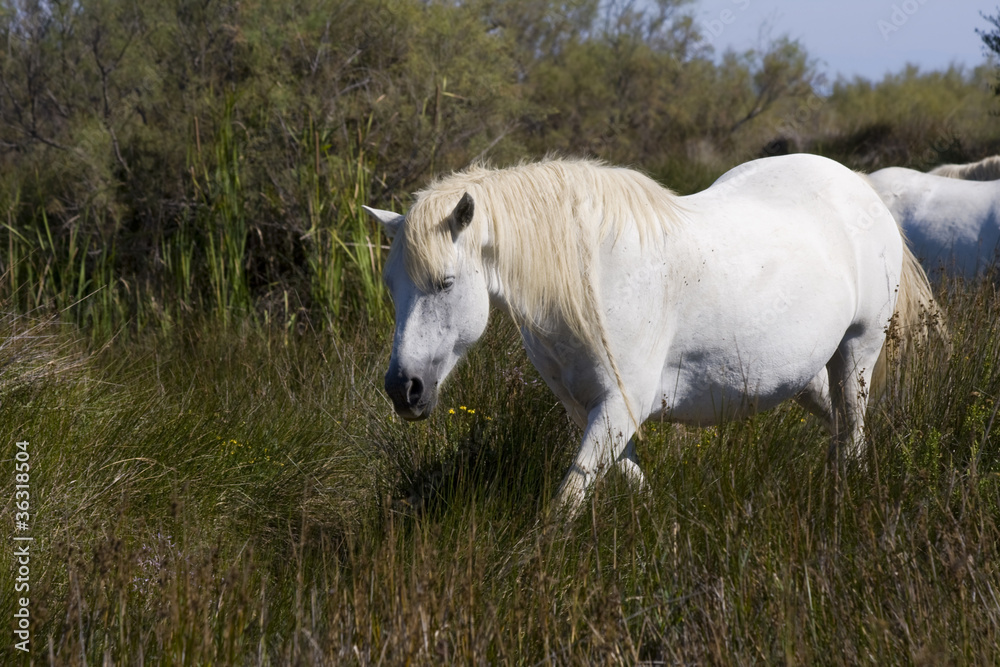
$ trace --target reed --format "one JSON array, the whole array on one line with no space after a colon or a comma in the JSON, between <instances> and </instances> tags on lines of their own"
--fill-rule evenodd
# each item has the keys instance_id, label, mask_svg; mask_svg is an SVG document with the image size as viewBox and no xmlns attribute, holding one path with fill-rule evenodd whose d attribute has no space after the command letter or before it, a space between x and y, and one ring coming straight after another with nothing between
<instances>
[{"instance_id":1,"label":"reed","mask_svg":"<svg viewBox=\"0 0 1000 667\"><path fill-rule=\"evenodd\" d=\"M386 251L378 225L371 221L361 206L371 201L370 185L375 177L374 159L367 151L367 137L373 118L369 116L367 123L359 128L350 143L350 150L345 156L332 153L330 145L314 127L303 141L314 142L314 167L306 171L310 227L306 235L313 304L323 313L327 324L335 330L341 329L345 320L361 318L373 324L384 325L390 321L391 314L381 279L383 261Z\"/></svg>"}]
</instances>

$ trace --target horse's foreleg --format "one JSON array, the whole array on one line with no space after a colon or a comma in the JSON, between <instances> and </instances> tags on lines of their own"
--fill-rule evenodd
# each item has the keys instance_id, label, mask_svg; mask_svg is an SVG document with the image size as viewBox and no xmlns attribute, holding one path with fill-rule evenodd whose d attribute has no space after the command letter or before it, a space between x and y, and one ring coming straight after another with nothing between
<instances>
[{"instance_id":1,"label":"horse's foreleg","mask_svg":"<svg viewBox=\"0 0 1000 667\"><path fill-rule=\"evenodd\" d=\"M573 516L578 510L590 485L611 465L619 463L630 477L643 478L636 461L634 450L629 444L634 428L623 402L619 405L606 403L591 411L579 451L556 496L556 505L566 510L569 516Z\"/></svg>"}]
</instances>

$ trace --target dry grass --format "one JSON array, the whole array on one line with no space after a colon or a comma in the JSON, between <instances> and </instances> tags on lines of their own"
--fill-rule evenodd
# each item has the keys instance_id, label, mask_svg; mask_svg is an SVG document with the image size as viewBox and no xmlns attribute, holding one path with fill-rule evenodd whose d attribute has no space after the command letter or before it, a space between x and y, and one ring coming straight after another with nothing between
<instances>
[{"instance_id":1,"label":"dry grass","mask_svg":"<svg viewBox=\"0 0 1000 667\"><path fill-rule=\"evenodd\" d=\"M396 423L380 388L389 332L361 332L355 336L291 335L250 326L236 332L205 324L110 344L74 375L34 379L0 402L9 437L1 453L9 471L14 438L31 440L36 563L32 567L33 656L37 664L134 664L977 664L995 661L999 637L1000 462L994 432L1000 389L1000 300L992 284L950 286L941 294L954 341L950 360L931 349L906 364L895 388L871 410L867 468L847 468L838 483L826 468L826 437L814 421L792 406L706 431L654 425L639 452L653 489L640 495L614 474L598 485L583 515L568 527L549 520L547 506L578 437L526 360L511 326L497 325L452 381L436 416L419 426ZM0 572L1 609L12 609L10 569ZM66 358L58 332L41 357ZM9 541L0 556L11 563Z\"/></svg>"}]
</instances>

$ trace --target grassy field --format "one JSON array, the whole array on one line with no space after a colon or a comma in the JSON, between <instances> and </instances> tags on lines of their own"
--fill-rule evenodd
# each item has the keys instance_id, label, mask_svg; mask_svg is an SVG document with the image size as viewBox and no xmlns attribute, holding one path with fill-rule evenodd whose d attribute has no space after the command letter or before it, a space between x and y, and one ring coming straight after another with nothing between
<instances>
[{"instance_id":1,"label":"grassy field","mask_svg":"<svg viewBox=\"0 0 1000 667\"><path fill-rule=\"evenodd\" d=\"M15 441L29 441L31 518L30 533L30 658L34 664L387 664L994 664L1000 657L1000 471L995 422L1000 396L1000 295L987 283L943 288L940 295L953 335L953 355L932 348L907 362L887 396L870 410L871 456L839 477L826 467L827 438L815 420L791 405L746 421L703 430L652 424L638 450L652 487L640 494L614 473L597 486L581 516L565 527L546 511L579 437L524 356L515 329L501 319L453 377L433 418L416 426L399 423L380 387L391 338L384 326L339 334L195 321L145 334L125 334L100 346L70 326L13 315L0 322L0 409L4 516L13 517ZM0 607L7 627L14 627L15 542L0 542ZM28 664L7 633L2 648L4 664Z\"/></svg>"}]
</instances>

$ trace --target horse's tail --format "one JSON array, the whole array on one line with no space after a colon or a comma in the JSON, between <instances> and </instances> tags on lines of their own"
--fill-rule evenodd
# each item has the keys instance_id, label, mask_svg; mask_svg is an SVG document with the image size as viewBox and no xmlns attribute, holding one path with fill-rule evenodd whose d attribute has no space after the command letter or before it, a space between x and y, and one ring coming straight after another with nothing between
<instances>
[{"instance_id":1,"label":"horse's tail","mask_svg":"<svg viewBox=\"0 0 1000 667\"><path fill-rule=\"evenodd\" d=\"M887 384L889 361L896 363L907 356L919 345L926 345L933 338L939 339L950 354L950 336L940 308L935 299L927 275L910 249L908 241L900 228L903 245L903 260L895 309L882 350L873 370L871 390L876 394L881 394Z\"/></svg>"}]
</instances>

